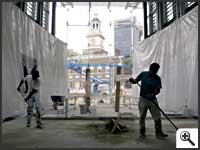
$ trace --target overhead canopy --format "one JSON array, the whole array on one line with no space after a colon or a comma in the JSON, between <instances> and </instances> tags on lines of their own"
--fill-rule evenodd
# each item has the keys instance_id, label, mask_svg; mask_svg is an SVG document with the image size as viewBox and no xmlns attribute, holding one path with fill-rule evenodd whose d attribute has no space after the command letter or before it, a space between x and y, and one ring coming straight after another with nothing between
<instances>
[{"instance_id":1,"label":"overhead canopy","mask_svg":"<svg viewBox=\"0 0 200 150\"><path fill-rule=\"evenodd\" d=\"M90 4L90 7L98 7L102 6L103 7L107 7L109 9L112 7L124 7L125 9L130 8L135 9L139 8L138 4L142 2L59 2L58 6L62 6L64 7L69 6L73 8L77 6L89 6Z\"/></svg>"}]
</instances>

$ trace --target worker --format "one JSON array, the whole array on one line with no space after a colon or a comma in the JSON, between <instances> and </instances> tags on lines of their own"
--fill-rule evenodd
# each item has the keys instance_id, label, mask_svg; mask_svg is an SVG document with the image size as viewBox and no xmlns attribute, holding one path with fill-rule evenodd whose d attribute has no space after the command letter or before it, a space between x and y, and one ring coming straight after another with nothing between
<instances>
[{"instance_id":1,"label":"worker","mask_svg":"<svg viewBox=\"0 0 200 150\"><path fill-rule=\"evenodd\" d=\"M31 125L31 120L33 113L33 109L35 105L36 113L36 121L37 125L36 128L38 128L42 129L43 127L43 123L41 121L40 106L41 108L40 99L40 76L38 71L36 70L35 70L31 72L31 75L27 75L24 79L22 79L17 88L17 89L21 94L20 89L24 82L25 84L27 81L28 86L26 88L28 88L28 90L26 89L26 91L28 91L25 97L25 99L24 99L28 106L27 109L27 125L25 126L30 127Z\"/></svg>"},{"instance_id":2,"label":"worker","mask_svg":"<svg viewBox=\"0 0 200 150\"><path fill-rule=\"evenodd\" d=\"M139 102L138 104L140 117L139 121L140 127L140 138L144 139L146 137L145 132L145 120L148 109L149 109L150 112L152 117L153 117L155 125L155 133L157 138L164 138L168 136L167 134L163 133L162 128L161 119L161 115L159 110L153 102L150 101L154 101L157 105L158 104L157 100L156 95L160 93L160 89L162 88L161 79L157 74L158 71L160 67L161 66L157 63L152 63L149 68L149 71L144 71L139 74L136 78L137 79L130 78L129 80L132 84L136 84L140 81L141 81L141 85Z\"/></svg>"}]
</instances>

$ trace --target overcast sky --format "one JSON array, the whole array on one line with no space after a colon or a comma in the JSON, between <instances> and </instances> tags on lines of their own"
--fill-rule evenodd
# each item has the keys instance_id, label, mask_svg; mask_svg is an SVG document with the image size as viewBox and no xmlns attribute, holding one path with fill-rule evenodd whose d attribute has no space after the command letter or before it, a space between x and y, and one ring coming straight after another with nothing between
<instances>
[{"instance_id":1,"label":"overcast sky","mask_svg":"<svg viewBox=\"0 0 200 150\"><path fill-rule=\"evenodd\" d=\"M72 26L68 26L68 30L66 25L67 19L69 24L70 25L87 25L89 20L89 10L88 6L75 6L74 8L68 7L70 8L57 7L56 18L56 37L63 41L64 42L68 43L68 48L80 53L82 53L82 50L87 48L87 40L86 36L89 30L88 26ZM132 16L136 16L136 17L138 24L143 26L143 10L141 9L137 9L131 12L131 10L129 9L125 10L124 7L111 7L111 12L108 10L106 6L104 7L92 7L90 13L90 21L94 16L94 14L99 14L96 16L100 19L101 23L101 30L105 38L104 45L106 51L107 51L113 55L114 51L113 44L114 46L114 24L114 20L130 18ZM110 26L110 21L112 24L111 28Z\"/></svg>"}]
</instances>

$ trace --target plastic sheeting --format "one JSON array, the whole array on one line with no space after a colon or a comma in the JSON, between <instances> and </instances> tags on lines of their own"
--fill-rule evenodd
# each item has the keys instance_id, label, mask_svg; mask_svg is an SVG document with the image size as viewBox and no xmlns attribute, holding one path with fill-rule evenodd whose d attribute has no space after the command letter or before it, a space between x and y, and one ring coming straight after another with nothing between
<instances>
[{"instance_id":1,"label":"plastic sheeting","mask_svg":"<svg viewBox=\"0 0 200 150\"><path fill-rule=\"evenodd\" d=\"M25 115L26 111L26 106L22 97L17 91L16 89L20 81L23 77L23 65L27 65L29 74L35 63L40 73L41 83L41 100L42 106L44 110L50 108L51 102L50 95L66 95L67 90L66 85L66 70L64 66L64 53L67 47L67 45L54 37L41 27L37 24L30 18L20 11L19 8L12 3L4 2L2 10L2 118L20 115Z\"/></svg>"},{"instance_id":2,"label":"plastic sheeting","mask_svg":"<svg viewBox=\"0 0 200 150\"><path fill-rule=\"evenodd\" d=\"M170 25L164 29L158 32L140 43L136 43L132 59L133 61L133 77L136 77L141 71L149 69L149 65L153 62L158 62L160 65L160 69L158 73L161 77L162 83L162 87L161 92L158 96L158 100L162 109L177 113L184 113L184 109L187 110L188 108L192 116L198 116L198 7L195 8ZM134 84L133 89L134 96L139 96L139 88ZM187 106L187 109L184 107Z\"/></svg>"}]
</instances>

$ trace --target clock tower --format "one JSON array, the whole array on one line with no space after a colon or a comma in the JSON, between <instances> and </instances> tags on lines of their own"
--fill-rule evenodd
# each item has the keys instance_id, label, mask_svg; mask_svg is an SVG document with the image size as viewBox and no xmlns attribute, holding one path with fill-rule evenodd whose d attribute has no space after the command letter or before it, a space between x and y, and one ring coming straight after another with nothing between
<instances>
[{"instance_id":1,"label":"clock tower","mask_svg":"<svg viewBox=\"0 0 200 150\"><path fill-rule=\"evenodd\" d=\"M104 37L102 34L101 29L101 22L96 16L97 16L95 13L95 16L92 20L90 26L90 30L87 36L86 36L88 40L88 49L86 49L83 51L83 55L107 55L108 53L104 50L104 46L103 46L105 38Z\"/></svg>"}]
</instances>

